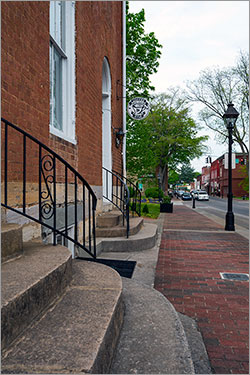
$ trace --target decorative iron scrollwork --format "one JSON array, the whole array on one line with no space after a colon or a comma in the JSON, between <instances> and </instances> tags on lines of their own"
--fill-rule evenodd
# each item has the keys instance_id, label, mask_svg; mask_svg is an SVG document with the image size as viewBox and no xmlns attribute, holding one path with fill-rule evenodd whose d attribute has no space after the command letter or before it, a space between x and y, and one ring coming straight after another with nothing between
<instances>
[{"instance_id":1,"label":"decorative iron scrollwork","mask_svg":"<svg viewBox=\"0 0 250 375\"><path fill-rule=\"evenodd\" d=\"M46 190L41 191L41 198L43 201L41 204L41 217L45 220L47 220L54 216L54 211L54 199L53 199L50 186L55 182L54 173L55 165L53 157L51 155L47 154L42 157L41 162L41 171L45 184L45 186Z\"/></svg>"}]
</instances>

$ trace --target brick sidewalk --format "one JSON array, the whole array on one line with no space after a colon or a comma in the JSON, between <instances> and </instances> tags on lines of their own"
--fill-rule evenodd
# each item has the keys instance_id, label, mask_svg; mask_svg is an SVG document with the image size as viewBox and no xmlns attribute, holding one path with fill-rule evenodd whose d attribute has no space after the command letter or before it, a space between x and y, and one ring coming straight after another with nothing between
<instances>
[{"instance_id":1,"label":"brick sidewalk","mask_svg":"<svg viewBox=\"0 0 250 375\"><path fill-rule=\"evenodd\" d=\"M249 373L248 362L249 357L248 338L248 309L249 283L242 281L230 281L221 279L219 272L238 273L249 273L248 262L248 241L237 233L224 231L224 228L191 209L187 207L175 205L173 214L165 214L163 231L161 241L155 279L155 288L166 296L178 312L185 314L195 319L202 334L212 367L215 373L232 374ZM191 232L190 230L198 230L198 232Z\"/></svg>"}]
</instances>

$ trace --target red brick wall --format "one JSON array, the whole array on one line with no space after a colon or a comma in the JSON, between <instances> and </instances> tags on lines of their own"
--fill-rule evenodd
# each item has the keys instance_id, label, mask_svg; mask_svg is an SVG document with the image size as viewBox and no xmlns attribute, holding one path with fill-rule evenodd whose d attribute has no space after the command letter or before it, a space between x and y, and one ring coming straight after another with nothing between
<instances>
[{"instance_id":1,"label":"red brick wall","mask_svg":"<svg viewBox=\"0 0 250 375\"><path fill-rule=\"evenodd\" d=\"M6 2L1 2L2 20L2 101L1 116L24 129L55 150L61 156L77 169L90 184L102 186L102 65L104 57L108 58L111 70L112 88L112 125L119 128L122 124L122 101L116 99L116 80L122 81L122 2L90 2L80 1L76 2L76 131L77 145L73 145L59 138L49 134L49 2ZM12 135L11 139L13 160L9 172L9 177L12 181L21 179L22 139ZM29 166L28 177L29 181L37 181L38 168L34 158L38 151L29 147ZM115 139L112 135L113 144L112 149L113 167L121 172L121 146L118 150L115 146Z\"/></svg>"},{"instance_id":2,"label":"red brick wall","mask_svg":"<svg viewBox=\"0 0 250 375\"><path fill-rule=\"evenodd\" d=\"M242 171L242 167L243 166L238 163L236 163L236 168L232 170L232 189L233 195L239 197L243 196L247 194L246 191L243 190L242 186L239 186L240 182L244 179L244 172ZM222 166L222 175L218 180L220 184L221 193L223 194L223 197L226 197L228 192L228 169L224 169L223 160L222 158L220 161L220 166ZM240 158L238 157L236 153L236 158Z\"/></svg>"},{"instance_id":3,"label":"red brick wall","mask_svg":"<svg viewBox=\"0 0 250 375\"><path fill-rule=\"evenodd\" d=\"M116 99L116 81L122 79L122 37L121 33L122 21L122 4L119 2L84 2L76 2L76 31L77 39L76 43L77 59L76 65L77 77L77 110L76 114L77 134L77 140L79 147L79 170L90 184L101 185L102 176L100 172L102 167L102 155L100 147L102 143L102 66L105 55L108 59L111 73L112 91L112 124L115 128L122 126L122 101ZM115 138L112 134L112 156L114 169L121 170L121 146L118 150L115 145Z\"/></svg>"},{"instance_id":4,"label":"red brick wall","mask_svg":"<svg viewBox=\"0 0 250 375\"><path fill-rule=\"evenodd\" d=\"M1 2L1 39L1 54L2 60L1 69L1 116L16 124L44 142L48 141L49 103L49 74L48 69L49 51L48 47L49 43L49 32L48 3L42 1L38 6L33 2L6 2ZM22 138L16 133L10 130L9 135L9 156L12 160L10 166L8 176L10 181L16 181L21 180ZM35 180L37 171L33 162L32 168L27 171L27 177L29 181ZM29 161L35 157L36 150L29 148ZM2 144L4 133L2 130ZM27 143L27 148L31 145Z\"/></svg>"}]
</instances>

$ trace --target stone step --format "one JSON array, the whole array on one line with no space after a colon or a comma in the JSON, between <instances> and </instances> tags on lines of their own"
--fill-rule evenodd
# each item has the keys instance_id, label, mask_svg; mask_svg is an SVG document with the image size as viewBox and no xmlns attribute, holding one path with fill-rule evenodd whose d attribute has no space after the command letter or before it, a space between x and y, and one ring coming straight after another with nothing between
<instances>
[{"instance_id":1,"label":"stone step","mask_svg":"<svg viewBox=\"0 0 250 375\"><path fill-rule=\"evenodd\" d=\"M2 265L1 275L2 277L2 315L1 319L2 333L2 349L7 348L13 340L25 330L33 319L37 317L57 298L62 294L72 277L71 254L67 248L59 245L56 246L46 245L36 241L24 244L24 251L21 257L10 260Z\"/></svg>"},{"instance_id":2,"label":"stone step","mask_svg":"<svg viewBox=\"0 0 250 375\"><path fill-rule=\"evenodd\" d=\"M157 225L149 223L145 223L137 234L129 236L129 238L123 237L97 238L96 243L96 251L97 257L101 257L102 252L108 253L107 252L121 253L119 252L136 252L144 250L150 249L155 246L157 238ZM86 258L91 257L86 253L82 249L78 248L75 256L83 257L81 258Z\"/></svg>"},{"instance_id":3,"label":"stone step","mask_svg":"<svg viewBox=\"0 0 250 375\"><path fill-rule=\"evenodd\" d=\"M6 351L2 357L1 367L2 373L26 373L30 374L39 373L53 374L58 373L74 374L86 373L103 374L108 372L111 364L123 321L124 311L124 306L122 298L122 283L121 278L116 271L104 265L86 261L73 260L73 281L59 300L38 320L33 323L20 338Z\"/></svg>"},{"instance_id":4,"label":"stone step","mask_svg":"<svg viewBox=\"0 0 250 375\"><path fill-rule=\"evenodd\" d=\"M23 253L23 244L22 229L21 225L15 224L11 224L1 223L1 258L2 262L4 262L9 259L19 256Z\"/></svg>"},{"instance_id":5,"label":"stone step","mask_svg":"<svg viewBox=\"0 0 250 375\"><path fill-rule=\"evenodd\" d=\"M109 374L195 374L194 367L190 349L182 323L176 311L173 306L161 293L150 287L138 282L128 279L122 278L123 284L123 296L126 309L123 326L112 365Z\"/></svg>"},{"instance_id":6,"label":"stone step","mask_svg":"<svg viewBox=\"0 0 250 375\"><path fill-rule=\"evenodd\" d=\"M100 247L102 252L121 252L140 251L152 248L155 245L157 237L157 225L153 224L145 223L137 234L129 236L129 238L122 237L106 238L99 238L97 242L98 249ZM101 243L101 245L98 244Z\"/></svg>"},{"instance_id":7,"label":"stone step","mask_svg":"<svg viewBox=\"0 0 250 375\"><path fill-rule=\"evenodd\" d=\"M113 227L100 228L96 227L96 236L99 237L122 237L127 235L126 222L125 222L124 226L121 224L117 225ZM132 218L131 216L129 223L129 228L130 226L129 233L129 237L138 233L142 227L143 223L143 218L141 217L136 217Z\"/></svg>"},{"instance_id":8,"label":"stone step","mask_svg":"<svg viewBox=\"0 0 250 375\"><path fill-rule=\"evenodd\" d=\"M110 211L112 212L107 212L100 215L96 217L96 224L97 228L107 228L114 227L122 223L122 213L119 211Z\"/></svg>"}]
</instances>

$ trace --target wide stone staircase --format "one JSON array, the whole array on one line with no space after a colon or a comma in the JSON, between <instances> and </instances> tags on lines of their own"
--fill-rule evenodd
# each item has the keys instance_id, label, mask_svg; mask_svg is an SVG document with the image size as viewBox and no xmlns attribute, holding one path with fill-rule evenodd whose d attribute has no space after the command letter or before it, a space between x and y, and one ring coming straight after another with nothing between
<instances>
[{"instance_id":1,"label":"wide stone staircase","mask_svg":"<svg viewBox=\"0 0 250 375\"><path fill-rule=\"evenodd\" d=\"M112 269L101 264L85 261L72 260L71 254L66 247L46 245L38 241L23 244L20 240L22 236L22 227L10 225L10 229L5 223L2 229L2 254L4 254L2 268L2 373L45 373L49 374L58 373L105 373L109 370L123 321L124 307L122 300L122 280L118 273ZM11 241L12 236L17 236L18 231L19 241Z\"/></svg>"},{"instance_id":2,"label":"wide stone staircase","mask_svg":"<svg viewBox=\"0 0 250 375\"><path fill-rule=\"evenodd\" d=\"M114 269L99 263L78 258L73 259L68 249L60 245L54 246L44 244L38 240L23 244L21 226L5 224L2 229L2 373L42 373L46 374L67 373L92 373L97 374L112 373L195 374L193 359L185 332L179 316L167 299L154 289L135 280L122 278ZM126 238L121 215L116 211L111 211L97 217L97 241L98 257L109 258L116 253L121 260L123 254L134 253L145 258L157 245L157 225L145 222L142 218L135 217L130 220L130 237ZM79 251L81 257L86 256Z\"/></svg>"},{"instance_id":3,"label":"wide stone staircase","mask_svg":"<svg viewBox=\"0 0 250 375\"><path fill-rule=\"evenodd\" d=\"M157 225L145 223L142 217L130 217L130 225L129 238L126 237L126 227L123 222L122 213L118 210L113 210L97 216L96 221L97 226L96 230L97 244L97 255L100 255L101 253L114 252L118 253L122 252L137 251L142 251L151 248L155 245L157 236ZM78 252L79 256L86 256L81 249Z\"/></svg>"}]
</instances>

